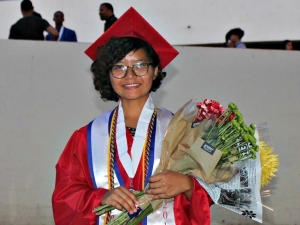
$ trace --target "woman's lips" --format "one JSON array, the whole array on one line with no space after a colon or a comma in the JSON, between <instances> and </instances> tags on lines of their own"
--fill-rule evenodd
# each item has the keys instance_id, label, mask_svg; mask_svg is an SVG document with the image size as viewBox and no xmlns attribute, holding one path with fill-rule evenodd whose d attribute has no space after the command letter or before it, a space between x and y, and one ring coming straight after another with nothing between
<instances>
[{"instance_id":1,"label":"woman's lips","mask_svg":"<svg viewBox=\"0 0 300 225\"><path fill-rule=\"evenodd\" d=\"M141 85L139 84L126 84L124 85L123 86L123 87L128 89L129 88L135 88Z\"/></svg>"}]
</instances>

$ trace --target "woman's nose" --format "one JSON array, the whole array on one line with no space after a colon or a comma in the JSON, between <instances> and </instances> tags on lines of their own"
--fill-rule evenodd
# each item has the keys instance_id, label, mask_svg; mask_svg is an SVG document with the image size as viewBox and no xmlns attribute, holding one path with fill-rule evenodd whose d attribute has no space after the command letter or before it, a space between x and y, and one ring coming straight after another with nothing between
<instances>
[{"instance_id":1,"label":"woman's nose","mask_svg":"<svg viewBox=\"0 0 300 225\"><path fill-rule=\"evenodd\" d=\"M127 73L125 77L126 80L126 78L129 79L135 79L136 77L136 76L132 67L127 67Z\"/></svg>"}]
</instances>

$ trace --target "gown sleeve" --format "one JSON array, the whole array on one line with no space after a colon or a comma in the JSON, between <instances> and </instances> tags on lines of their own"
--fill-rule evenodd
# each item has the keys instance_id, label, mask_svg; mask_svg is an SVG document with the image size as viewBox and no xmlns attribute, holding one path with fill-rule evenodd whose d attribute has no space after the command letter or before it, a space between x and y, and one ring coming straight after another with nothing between
<instances>
[{"instance_id":1,"label":"gown sleeve","mask_svg":"<svg viewBox=\"0 0 300 225\"><path fill-rule=\"evenodd\" d=\"M74 132L60 157L56 167L56 182L54 191L52 197L52 203L54 219L56 225L92 225L96 224L96 215L92 212L93 208L100 205L101 200L103 196L108 190L103 188L95 189L93 188L93 184L91 179L88 164L87 143L86 134L87 128L86 127Z\"/></svg>"},{"instance_id":2,"label":"gown sleeve","mask_svg":"<svg viewBox=\"0 0 300 225\"><path fill-rule=\"evenodd\" d=\"M213 203L213 201L205 190L197 181L194 177L192 177L194 186L192 195L191 200L188 200L184 194L181 194L175 197L174 202L174 214L176 225L210 225L211 220L210 211L210 207Z\"/></svg>"}]
</instances>

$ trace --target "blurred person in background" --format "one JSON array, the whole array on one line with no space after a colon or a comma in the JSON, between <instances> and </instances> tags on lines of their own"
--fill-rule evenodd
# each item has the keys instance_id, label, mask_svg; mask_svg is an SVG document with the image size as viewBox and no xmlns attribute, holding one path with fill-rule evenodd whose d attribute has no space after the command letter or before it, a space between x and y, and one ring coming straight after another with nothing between
<instances>
[{"instance_id":1,"label":"blurred person in background","mask_svg":"<svg viewBox=\"0 0 300 225\"><path fill-rule=\"evenodd\" d=\"M63 12L59 11L58 11L54 13L53 20L55 23L55 28L58 32L59 34L58 41L75 42L77 42L77 37L75 31L67 28L63 26L64 19L64 15ZM49 33L46 37L46 40L49 41L53 41L54 39L52 35L50 34Z\"/></svg>"},{"instance_id":2,"label":"blurred person in background","mask_svg":"<svg viewBox=\"0 0 300 225\"><path fill-rule=\"evenodd\" d=\"M35 11L33 11L33 16L35 16L42 19L42 18L41 14Z\"/></svg>"},{"instance_id":3,"label":"blurred person in background","mask_svg":"<svg viewBox=\"0 0 300 225\"><path fill-rule=\"evenodd\" d=\"M223 47L231 48L235 48L235 47L234 43L230 40L230 34L231 36L230 32L227 32L226 36L225 37L225 44L224 42Z\"/></svg>"},{"instance_id":4,"label":"blurred person in background","mask_svg":"<svg viewBox=\"0 0 300 225\"><path fill-rule=\"evenodd\" d=\"M283 43L283 49L286 50L294 50L293 45L293 43L289 40L284 40Z\"/></svg>"},{"instance_id":5,"label":"blurred person in background","mask_svg":"<svg viewBox=\"0 0 300 225\"><path fill-rule=\"evenodd\" d=\"M42 15L39 13L35 11L34 10L32 15L37 17L41 19L42 19Z\"/></svg>"},{"instance_id":6,"label":"blurred person in background","mask_svg":"<svg viewBox=\"0 0 300 225\"><path fill-rule=\"evenodd\" d=\"M117 19L114 14L113 6L109 3L102 3L100 6L99 11L99 15L101 20L105 20L106 22L104 26L104 31L105 31L117 21Z\"/></svg>"},{"instance_id":7,"label":"blurred person in background","mask_svg":"<svg viewBox=\"0 0 300 225\"><path fill-rule=\"evenodd\" d=\"M233 28L235 29L232 29L227 33L229 37L229 40L234 44L235 48L246 48L246 46L241 40L244 35L244 31L242 29L238 28Z\"/></svg>"},{"instance_id":8,"label":"blurred person in background","mask_svg":"<svg viewBox=\"0 0 300 225\"><path fill-rule=\"evenodd\" d=\"M31 1L29 0L23 0L21 3L21 13L22 11L23 18L19 19L15 24L11 26L10 30L9 39L35 40L44 40L44 37L43 32L45 31L53 35L55 41L56 40L57 40L59 35L57 31L45 20L33 15L33 13L34 9Z\"/></svg>"}]
</instances>

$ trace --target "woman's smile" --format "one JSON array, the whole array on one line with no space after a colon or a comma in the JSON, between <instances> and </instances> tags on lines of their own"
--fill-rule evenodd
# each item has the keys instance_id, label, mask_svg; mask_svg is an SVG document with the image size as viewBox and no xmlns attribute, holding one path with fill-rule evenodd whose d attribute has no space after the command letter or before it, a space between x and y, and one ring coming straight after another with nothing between
<instances>
[{"instance_id":1,"label":"woman's smile","mask_svg":"<svg viewBox=\"0 0 300 225\"><path fill-rule=\"evenodd\" d=\"M140 86L141 85L136 83L132 83L130 84L124 84L123 87L127 89L132 89L136 88Z\"/></svg>"}]
</instances>

